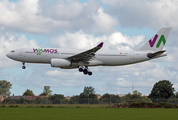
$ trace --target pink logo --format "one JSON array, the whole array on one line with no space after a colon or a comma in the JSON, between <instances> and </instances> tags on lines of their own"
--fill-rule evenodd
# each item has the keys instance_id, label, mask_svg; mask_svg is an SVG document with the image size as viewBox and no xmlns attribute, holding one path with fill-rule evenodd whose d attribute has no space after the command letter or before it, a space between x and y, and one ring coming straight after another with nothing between
<instances>
[{"instance_id":1,"label":"pink logo","mask_svg":"<svg viewBox=\"0 0 178 120\"><path fill-rule=\"evenodd\" d=\"M155 35L152 42L151 38L149 41L150 47L153 47L158 37L158 35Z\"/></svg>"},{"instance_id":2,"label":"pink logo","mask_svg":"<svg viewBox=\"0 0 178 120\"><path fill-rule=\"evenodd\" d=\"M34 49L33 47L33 51L39 53L57 53L58 52L57 49Z\"/></svg>"}]
</instances>

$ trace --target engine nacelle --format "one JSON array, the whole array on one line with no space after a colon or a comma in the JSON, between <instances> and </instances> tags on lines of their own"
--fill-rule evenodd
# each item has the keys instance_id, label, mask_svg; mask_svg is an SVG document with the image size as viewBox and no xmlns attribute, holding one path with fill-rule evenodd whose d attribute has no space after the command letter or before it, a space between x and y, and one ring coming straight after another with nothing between
<instances>
[{"instance_id":1,"label":"engine nacelle","mask_svg":"<svg viewBox=\"0 0 178 120\"><path fill-rule=\"evenodd\" d=\"M56 58L52 59L51 60L51 66L54 67L67 67L71 66L71 62L67 60L63 59L59 59Z\"/></svg>"}]
</instances>

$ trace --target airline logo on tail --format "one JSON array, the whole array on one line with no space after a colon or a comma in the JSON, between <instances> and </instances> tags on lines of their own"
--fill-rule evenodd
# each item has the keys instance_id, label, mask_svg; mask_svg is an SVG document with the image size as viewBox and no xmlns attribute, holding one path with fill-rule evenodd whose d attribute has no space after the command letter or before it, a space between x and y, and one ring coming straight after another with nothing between
<instances>
[{"instance_id":1,"label":"airline logo on tail","mask_svg":"<svg viewBox=\"0 0 178 120\"><path fill-rule=\"evenodd\" d=\"M161 35L161 36L156 46L158 49L162 41L165 46L166 41L164 35ZM156 34L153 39L153 40L150 39L149 41L150 47L153 47L158 37L158 35Z\"/></svg>"}]
</instances>

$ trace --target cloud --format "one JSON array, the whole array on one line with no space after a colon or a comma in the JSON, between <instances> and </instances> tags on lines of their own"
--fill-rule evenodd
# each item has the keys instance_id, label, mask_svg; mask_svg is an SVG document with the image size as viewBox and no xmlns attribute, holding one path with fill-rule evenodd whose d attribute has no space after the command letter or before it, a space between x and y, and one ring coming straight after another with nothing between
<instances>
[{"instance_id":1,"label":"cloud","mask_svg":"<svg viewBox=\"0 0 178 120\"><path fill-rule=\"evenodd\" d=\"M52 88L57 88L61 87L63 88L68 87L77 88L85 86L85 85L87 82L87 80L82 80L83 74L79 73L78 70L63 70L59 68L53 68L49 65L39 64L28 64L27 67L28 68L24 70L19 68L20 70L18 71L23 71L24 74L23 74L16 76L16 79L20 78L17 82L19 86L25 86L29 88L30 87L31 89L42 88L47 85L51 87ZM29 83L29 79L30 77L30 81ZM32 72L29 74L27 73ZM66 92L68 92L67 90Z\"/></svg>"},{"instance_id":2,"label":"cloud","mask_svg":"<svg viewBox=\"0 0 178 120\"><path fill-rule=\"evenodd\" d=\"M178 1L174 0L173 1L161 0L153 0L149 1L135 0L134 3L133 3L128 0L121 1L115 0L109 1L111 0L101 0L102 2L103 3L108 5L107 9L106 10L109 14L116 15L119 20L120 25L123 27L138 27L142 28L146 26L148 27L155 28L160 28L164 26L171 26L177 29L178 29L178 24L176 21L178 20L178 16L176 16L176 14L178 11L177 7Z\"/></svg>"},{"instance_id":3,"label":"cloud","mask_svg":"<svg viewBox=\"0 0 178 120\"><path fill-rule=\"evenodd\" d=\"M115 30L115 29L117 25L117 21L116 19L105 12L104 11L101 6L102 6L101 2L98 2L94 0L90 0L86 3L82 3L78 1L74 0L72 1L58 0L50 3L50 1L48 0L41 1L39 0L32 0L30 1L20 0L16 2L11 2L3 0L4 1L0 1L0 12L1 16L0 21L0 26L4 26L7 30L22 32L36 33L47 34L52 34L58 32L65 32L69 31L73 32L81 29L86 32L91 33L100 34L104 33L106 34L110 33Z\"/></svg>"},{"instance_id":4,"label":"cloud","mask_svg":"<svg viewBox=\"0 0 178 120\"><path fill-rule=\"evenodd\" d=\"M113 18L113 17L106 13L104 13L104 9L103 8L99 8L97 14L93 16L94 23L97 25L93 25L96 27L93 29L93 31L101 33L107 33L113 30L113 28L115 28L117 24L117 20Z\"/></svg>"},{"instance_id":5,"label":"cloud","mask_svg":"<svg viewBox=\"0 0 178 120\"><path fill-rule=\"evenodd\" d=\"M58 21L52 19L47 17L45 18L38 14L39 13L39 9L38 0L29 0L31 1L20 0L14 3L15 2L10 2L6 0L2 0L4 1L0 1L0 12L1 16L0 21L0 25L5 27L9 29L14 29L14 31L18 31L34 33L44 33L48 32L54 27L60 27L64 26L68 24L67 22L58 20Z\"/></svg>"},{"instance_id":6,"label":"cloud","mask_svg":"<svg viewBox=\"0 0 178 120\"><path fill-rule=\"evenodd\" d=\"M130 47L132 48L139 44L140 42L144 40L144 36L143 35L130 37L122 34L122 33L118 31L119 32L115 32L111 34L108 38L108 40L111 44L116 45L120 44L120 45L116 47L120 50L126 50L124 51L128 50L131 50ZM124 45L125 43L125 47Z\"/></svg>"},{"instance_id":7,"label":"cloud","mask_svg":"<svg viewBox=\"0 0 178 120\"><path fill-rule=\"evenodd\" d=\"M68 23L68 26L63 27L63 30L61 31L67 31L65 30L72 32L77 31L81 29L86 32L89 33L101 34L103 33L107 34L112 32L117 25L117 21L116 19L105 12L104 13L104 9L102 9L102 5L101 2L98 2L94 0L90 0L86 3L82 3L78 1L74 0L75 1L68 1L60 0L50 4L47 2L39 2L40 10L39 14L43 16L44 17L48 17L54 20L58 20L65 21Z\"/></svg>"},{"instance_id":8,"label":"cloud","mask_svg":"<svg viewBox=\"0 0 178 120\"><path fill-rule=\"evenodd\" d=\"M112 34L107 36L105 35L98 37L96 37L92 34L87 34L80 30L80 31L73 33L66 32L65 34L61 34L51 39L51 44L56 47L63 48L68 48L70 45L70 48L85 49L89 49L95 46L101 42L104 42L104 45L102 49L109 50L122 50L126 51L127 50L131 50L142 41L143 41L144 37L143 35L130 37L125 35L124 35L118 31L113 33Z\"/></svg>"},{"instance_id":9,"label":"cloud","mask_svg":"<svg viewBox=\"0 0 178 120\"><path fill-rule=\"evenodd\" d=\"M83 4L78 1L75 1L71 0L73 1L58 0L50 4L47 0L45 1L39 1L40 10L40 14L44 16L42 17L46 17L47 16L55 20L64 20L69 21L73 19L77 19L80 15L84 9L87 5L88 4Z\"/></svg>"},{"instance_id":10,"label":"cloud","mask_svg":"<svg viewBox=\"0 0 178 120\"><path fill-rule=\"evenodd\" d=\"M67 76L70 74L69 71L64 71L54 70L50 70L52 71L48 71L47 70L46 75L53 77L61 77L67 79L71 79L74 77L72 76ZM72 73L72 74L76 76L80 75L81 74L77 71Z\"/></svg>"},{"instance_id":11,"label":"cloud","mask_svg":"<svg viewBox=\"0 0 178 120\"><path fill-rule=\"evenodd\" d=\"M100 42L106 39L105 36L101 37L94 37L94 35L90 34L86 34L81 30L79 31L74 33L70 33L68 32L64 34L61 34L51 39L51 44L56 47L68 48L70 45L70 48L87 49L88 49L95 46Z\"/></svg>"}]
</instances>

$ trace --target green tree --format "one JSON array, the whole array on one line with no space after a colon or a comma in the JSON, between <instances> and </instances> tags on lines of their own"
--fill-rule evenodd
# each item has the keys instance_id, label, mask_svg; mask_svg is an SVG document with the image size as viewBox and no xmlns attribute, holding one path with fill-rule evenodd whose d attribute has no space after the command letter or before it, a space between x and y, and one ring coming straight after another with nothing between
<instances>
[{"instance_id":1,"label":"green tree","mask_svg":"<svg viewBox=\"0 0 178 120\"><path fill-rule=\"evenodd\" d=\"M175 97L178 98L178 92L176 92Z\"/></svg>"},{"instance_id":2,"label":"green tree","mask_svg":"<svg viewBox=\"0 0 178 120\"><path fill-rule=\"evenodd\" d=\"M35 103L38 104L44 103L44 99L41 99L39 96L37 99L36 97Z\"/></svg>"},{"instance_id":3,"label":"green tree","mask_svg":"<svg viewBox=\"0 0 178 120\"><path fill-rule=\"evenodd\" d=\"M64 95L60 94L53 94L55 95L51 95L49 98L50 101L52 101L52 103L56 104L63 103L61 102L64 98Z\"/></svg>"},{"instance_id":4,"label":"green tree","mask_svg":"<svg viewBox=\"0 0 178 120\"><path fill-rule=\"evenodd\" d=\"M142 93L141 93L136 90L134 90L133 93L133 97L139 97L137 98L142 97Z\"/></svg>"},{"instance_id":5,"label":"green tree","mask_svg":"<svg viewBox=\"0 0 178 120\"><path fill-rule=\"evenodd\" d=\"M71 97L71 98L69 102L70 104L74 104L74 103L78 104L79 102L79 95L78 95Z\"/></svg>"},{"instance_id":6,"label":"green tree","mask_svg":"<svg viewBox=\"0 0 178 120\"><path fill-rule=\"evenodd\" d=\"M164 98L162 99L163 100L159 99L159 103L161 100L162 102L166 102L168 98L171 98L169 97L174 96L174 91L175 91L173 87L173 84L167 80L161 80L163 81L158 81L153 87L151 92L148 97L153 99L151 100L154 102L156 102L156 99L159 98ZM158 103L158 100L157 101Z\"/></svg>"},{"instance_id":7,"label":"green tree","mask_svg":"<svg viewBox=\"0 0 178 120\"><path fill-rule=\"evenodd\" d=\"M100 99L102 103L106 103L110 104L111 103L119 103L120 101L120 97L118 95L105 93L101 98L102 99Z\"/></svg>"},{"instance_id":8,"label":"green tree","mask_svg":"<svg viewBox=\"0 0 178 120\"><path fill-rule=\"evenodd\" d=\"M64 99L60 102L62 102L62 104L69 104L70 100L66 99Z\"/></svg>"},{"instance_id":9,"label":"green tree","mask_svg":"<svg viewBox=\"0 0 178 120\"><path fill-rule=\"evenodd\" d=\"M26 101L25 100L22 96L20 99L20 104L22 104Z\"/></svg>"},{"instance_id":10,"label":"green tree","mask_svg":"<svg viewBox=\"0 0 178 120\"><path fill-rule=\"evenodd\" d=\"M43 94L42 92L41 95L45 95L50 96L52 92L52 90L50 90L50 86L44 86Z\"/></svg>"},{"instance_id":11,"label":"green tree","mask_svg":"<svg viewBox=\"0 0 178 120\"><path fill-rule=\"evenodd\" d=\"M3 80L1 81L0 82L0 95L6 96L10 96L11 93L10 90L12 87L11 88L12 84L10 84L10 82L5 81L7 80Z\"/></svg>"},{"instance_id":12,"label":"green tree","mask_svg":"<svg viewBox=\"0 0 178 120\"><path fill-rule=\"evenodd\" d=\"M141 102L146 101L144 102L148 102L152 101L148 98L144 96L142 96L142 93L136 90L134 90L132 94L130 93L126 94L123 98L122 96L122 99L121 99L123 103L126 102Z\"/></svg>"},{"instance_id":13,"label":"green tree","mask_svg":"<svg viewBox=\"0 0 178 120\"><path fill-rule=\"evenodd\" d=\"M91 95L95 94L94 88L90 86L88 87L85 86L83 92L83 93L87 98L90 94Z\"/></svg>"},{"instance_id":14,"label":"green tree","mask_svg":"<svg viewBox=\"0 0 178 120\"><path fill-rule=\"evenodd\" d=\"M83 91L84 92L80 93L79 98L79 103L96 103L97 94L96 96L94 89L94 88L90 86L88 87L85 86Z\"/></svg>"},{"instance_id":15,"label":"green tree","mask_svg":"<svg viewBox=\"0 0 178 120\"><path fill-rule=\"evenodd\" d=\"M34 96L34 94L32 90L28 89L23 93L23 96Z\"/></svg>"},{"instance_id":16,"label":"green tree","mask_svg":"<svg viewBox=\"0 0 178 120\"><path fill-rule=\"evenodd\" d=\"M130 99L141 98L142 97L142 93L141 93L136 90L135 91L134 89L133 94L129 93L125 95L125 98L132 98Z\"/></svg>"}]
</instances>

